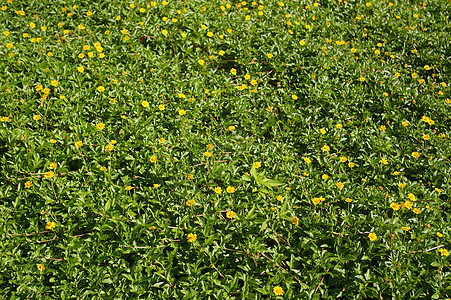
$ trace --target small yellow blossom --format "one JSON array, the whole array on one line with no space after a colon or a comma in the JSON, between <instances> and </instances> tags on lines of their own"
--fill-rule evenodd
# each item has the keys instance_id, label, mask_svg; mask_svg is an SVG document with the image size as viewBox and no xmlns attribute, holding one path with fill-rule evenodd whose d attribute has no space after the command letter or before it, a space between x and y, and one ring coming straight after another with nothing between
<instances>
[{"instance_id":1,"label":"small yellow blossom","mask_svg":"<svg viewBox=\"0 0 451 300\"><path fill-rule=\"evenodd\" d=\"M283 292L283 288L279 286L275 286L273 289L274 294L278 296L282 295L284 291ZM279 5L283 6L284 5L280 5L284 3L282 2L280 2Z\"/></svg>"},{"instance_id":2,"label":"small yellow blossom","mask_svg":"<svg viewBox=\"0 0 451 300\"><path fill-rule=\"evenodd\" d=\"M228 186L226 189L227 193L232 194L235 192L235 188L231 186Z\"/></svg>"},{"instance_id":3,"label":"small yellow blossom","mask_svg":"<svg viewBox=\"0 0 451 300\"><path fill-rule=\"evenodd\" d=\"M368 238L371 239L369 240L373 242L377 240L377 235L375 233L371 232L368 234Z\"/></svg>"},{"instance_id":4,"label":"small yellow blossom","mask_svg":"<svg viewBox=\"0 0 451 300\"><path fill-rule=\"evenodd\" d=\"M448 250L447 250L444 248L440 248L439 251L441 254L441 256L449 256L449 254Z\"/></svg>"},{"instance_id":5,"label":"small yellow blossom","mask_svg":"<svg viewBox=\"0 0 451 300\"><path fill-rule=\"evenodd\" d=\"M44 177L46 178L50 178L54 177L54 172L52 171L48 171L47 173L46 171Z\"/></svg>"},{"instance_id":6,"label":"small yellow blossom","mask_svg":"<svg viewBox=\"0 0 451 300\"><path fill-rule=\"evenodd\" d=\"M226 216L227 218L231 219L235 217L236 215L237 214L233 211L227 211Z\"/></svg>"},{"instance_id":7,"label":"small yellow blossom","mask_svg":"<svg viewBox=\"0 0 451 300\"><path fill-rule=\"evenodd\" d=\"M189 233L187 237L188 241L188 242L192 243L192 242L196 241L197 237L197 235L192 233Z\"/></svg>"}]
</instances>

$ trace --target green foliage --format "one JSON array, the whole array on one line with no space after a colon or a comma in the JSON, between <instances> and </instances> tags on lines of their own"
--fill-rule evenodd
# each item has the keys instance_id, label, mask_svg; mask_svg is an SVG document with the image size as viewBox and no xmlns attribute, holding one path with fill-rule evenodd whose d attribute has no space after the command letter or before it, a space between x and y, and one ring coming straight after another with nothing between
<instances>
[{"instance_id":1,"label":"green foliage","mask_svg":"<svg viewBox=\"0 0 451 300\"><path fill-rule=\"evenodd\" d=\"M0 5L0 161L0 295L5 298L150 299L172 298L189 299L443 299L451 297L451 278L449 256L451 153L450 46L449 1L303 1L136 1L33 1L11 0Z\"/></svg>"}]
</instances>

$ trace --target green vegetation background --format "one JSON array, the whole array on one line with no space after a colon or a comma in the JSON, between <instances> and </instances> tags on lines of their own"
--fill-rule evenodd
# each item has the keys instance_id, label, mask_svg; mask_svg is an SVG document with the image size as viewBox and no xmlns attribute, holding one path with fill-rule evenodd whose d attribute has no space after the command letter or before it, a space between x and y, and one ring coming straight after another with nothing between
<instances>
[{"instance_id":1,"label":"green vegetation background","mask_svg":"<svg viewBox=\"0 0 451 300\"><path fill-rule=\"evenodd\" d=\"M451 125L450 74L451 47L450 1L260 1L256 2L220 1L2 1L0 15L0 162L0 298L154 299L169 298L196 299L445 299L451 296L449 250L450 234Z\"/></svg>"}]
</instances>

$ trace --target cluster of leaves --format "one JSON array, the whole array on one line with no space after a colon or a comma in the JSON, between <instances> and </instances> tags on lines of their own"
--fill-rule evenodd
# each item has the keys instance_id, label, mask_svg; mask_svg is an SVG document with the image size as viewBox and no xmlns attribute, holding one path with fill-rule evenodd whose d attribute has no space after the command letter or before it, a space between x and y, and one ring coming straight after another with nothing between
<instances>
[{"instance_id":1,"label":"cluster of leaves","mask_svg":"<svg viewBox=\"0 0 451 300\"><path fill-rule=\"evenodd\" d=\"M323 299L451 298L449 250L451 164L450 55L451 28L446 11L451 11L450 1L361 1L357 0L243 1L74 1L70 2L6 0L0 6L0 157L1 161L0 186L0 292L8 297L107 298L261 299L271 297Z\"/></svg>"}]
</instances>

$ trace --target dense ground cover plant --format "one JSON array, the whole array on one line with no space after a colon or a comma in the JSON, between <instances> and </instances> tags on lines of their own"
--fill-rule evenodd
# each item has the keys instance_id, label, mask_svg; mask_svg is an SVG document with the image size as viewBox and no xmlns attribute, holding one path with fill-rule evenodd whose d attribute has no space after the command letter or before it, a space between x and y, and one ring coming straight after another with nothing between
<instances>
[{"instance_id":1,"label":"dense ground cover plant","mask_svg":"<svg viewBox=\"0 0 451 300\"><path fill-rule=\"evenodd\" d=\"M1 2L0 73L0 221L0 293L6 298L158 299L163 298L204 299L261 299L265 298L308 299L439 299L451 297L450 250L451 103L450 96L451 27L449 21L450 1L233 1L7 1Z\"/></svg>"}]
</instances>

